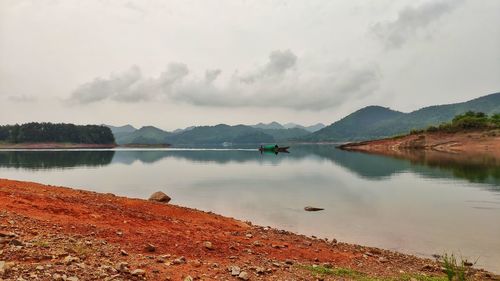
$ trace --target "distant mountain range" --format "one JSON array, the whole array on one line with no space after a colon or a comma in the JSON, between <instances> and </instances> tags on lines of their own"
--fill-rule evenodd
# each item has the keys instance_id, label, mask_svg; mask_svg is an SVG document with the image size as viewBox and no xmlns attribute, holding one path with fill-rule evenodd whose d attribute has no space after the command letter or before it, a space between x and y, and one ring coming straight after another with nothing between
<instances>
[{"instance_id":1,"label":"distant mountain range","mask_svg":"<svg viewBox=\"0 0 500 281\"><path fill-rule=\"evenodd\" d=\"M380 138L409 133L413 129L419 129L426 128L431 125L437 125L445 122L449 122L455 116L470 110L473 111L483 112L489 115L493 113L500 113L500 93L495 93L465 102L452 104L431 106L420 109L409 113L405 113L378 106L369 106L361 109L322 129L298 140L303 141L317 142L322 141L347 141L364 140Z\"/></svg>"},{"instance_id":2,"label":"distant mountain range","mask_svg":"<svg viewBox=\"0 0 500 281\"><path fill-rule=\"evenodd\" d=\"M162 130L153 126L144 126L139 129L135 129L135 127L133 131L121 131L115 132L115 130L110 127L112 131L115 136L115 140L117 144L150 144L148 145L157 144L165 144L166 138L174 133L172 133ZM129 125L117 128L123 128L128 126L133 127Z\"/></svg>"},{"instance_id":3,"label":"distant mountain range","mask_svg":"<svg viewBox=\"0 0 500 281\"><path fill-rule=\"evenodd\" d=\"M255 125L251 125L251 127L262 129L292 129L296 128L305 130L309 132L315 132L325 127L325 125L321 123L309 126L303 126L298 124L292 123L287 123L283 125L277 122L272 122L267 124L261 123L259 123Z\"/></svg>"},{"instance_id":4,"label":"distant mountain range","mask_svg":"<svg viewBox=\"0 0 500 281\"><path fill-rule=\"evenodd\" d=\"M112 131L118 144L157 144L190 145L220 145L224 143L240 144L261 143L292 142L340 142L381 138L407 133L414 129L419 129L449 121L455 116L470 110L483 112L488 114L500 113L500 92L461 103L432 106L423 108L409 113L405 113L380 106L368 106L357 111L326 127L320 123L310 126L304 126L293 123L281 124L277 122L272 122L267 124L261 123L253 125L237 125L233 126L222 124L214 126L193 126L168 132L152 126L147 126L137 129L130 125L118 127L107 125Z\"/></svg>"},{"instance_id":5,"label":"distant mountain range","mask_svg":"<svg viewBox=\"0 0 500 281\"><path fill-rule=\"evenodd\" d=\"M214 126L202 126L196 127L192 126L184 129L177 129L172 132L168 132L153 126L147 126L137 129L130 125L120 126L115 126L107 125L112 131L115 137L116 143L121 145L128 144L161 144L190 145L220 145L223 143L239 144L262 143L269 143L285 141L291 139L303 137L308 135L316 129L324 127L323 123L307 127L288 122L285 126L275 122L267 124L260 123L256 125L237 125L233 126L222 124Z\"/></svg>"}]
</instances>

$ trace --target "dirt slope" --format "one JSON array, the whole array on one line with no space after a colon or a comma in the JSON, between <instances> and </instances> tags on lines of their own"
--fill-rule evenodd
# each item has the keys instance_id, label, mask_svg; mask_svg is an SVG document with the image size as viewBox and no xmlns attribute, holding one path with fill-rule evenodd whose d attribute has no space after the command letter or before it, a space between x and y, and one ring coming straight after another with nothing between
<instances>
[{"instance_id":1,"label":"dirt slope","mask_svg":"<svg viewBox=\"0 0 500 281\"><path fill-rule=\"evenodd\" d=\"M0 280L106 280L366 280L370 276L392 276L396 280L424 280L424 276L443 276L440 265L433 261L383 250L342 243L311 238L265 227L252 226L251 224L209 213L172 205L66 188L32 183L0 179ZM491 275L483 271L471 271L478 281L489 279Z\"/></svg>"}]
</instances>

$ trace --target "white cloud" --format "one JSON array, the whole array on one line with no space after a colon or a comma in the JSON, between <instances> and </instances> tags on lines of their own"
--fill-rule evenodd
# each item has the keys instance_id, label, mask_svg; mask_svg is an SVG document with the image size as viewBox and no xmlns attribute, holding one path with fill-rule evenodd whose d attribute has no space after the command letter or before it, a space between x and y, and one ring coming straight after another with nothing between
<instances>
[{"instance_id":1,"label":"white cloud","mask_svg":"<svg viewBox=\"0 0 500 281\"><path fill-rule=\"evenodd\" d=\"M143 77L141 70L138 66L133 66L128 70L118 74L113 74L108 78L97 78L92 81L79 86L72 94L70 98L70 102L85 104L96 102L107 99L110 99L122 102L133 102L151 100L156 98L162 94L169 94L172 90L172 86L178 81L182 80L190 72L185 64L177 63L170 63L165 71L161 73L158 78L147 78Z\"/></svg>"},{"instance_id":2,"label":"white cloud","mask_svg":"<svg viewBox=\"0 0 500 281\"><path fill-rule=\"evenodd\" d=\"M122 102L134 102L142 100L161 100L165 97L171 100L199 106L226 107L277 107L304 110L315 110L335 107L348 100L362 97L371 93L377 89L379 80L378 68L373 65L366 65L356 66L351 63L336 64L327 71L317 71L308 68L306 64L301 64L295 54L291 50L271 52L268 62L261 67L242 75L236 73L222 83L214 84L214 82L221 73L219 69L205 71L205 79L198 79L194 76L188 77L189 72L187 66L179 63L169 64L166 71L160 74L158 78L146 78L142 76L139 68L135 66L129 70L117 75L112 75L107 79L98 78L77 88L71 96L71 100L85 104L106 99L110 99Z\"/></svg>"}]
</instances>

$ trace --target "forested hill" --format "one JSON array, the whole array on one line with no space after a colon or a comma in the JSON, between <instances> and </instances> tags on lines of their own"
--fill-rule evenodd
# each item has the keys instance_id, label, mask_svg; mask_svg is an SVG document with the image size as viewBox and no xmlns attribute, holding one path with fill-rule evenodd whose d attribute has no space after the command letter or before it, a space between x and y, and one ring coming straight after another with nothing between
<instances>
[{"instance_id":1,"label":"forested hill","mask_svg":"<svg viewBox=\"0 0 500 281\"><path fill-rule=\"evenodd\" d=\"M356 141L389 137L401 134L406 134L415 129L424 129L430 126L439 126L441 123L450 122L456 115L463 114L468 111L482 112L488 115L500 113L500 93L496 93L477 98L466 102L443 105L437 105L423 108L409 113L405 113L378 106L369 106L361 109L326 127L312 134L300 138L301 141L319 142L322 141Z\"/></svg>"},{"instance_id":2,"label":"forested hill","mask_svg":"<svg viewBox=\"0 0 500 281\"><path fill-rule=\"evenodd\" d=\"M107 126L91 125L79 125L59 123L60 124L48 123L33 123L0 126L0 142L9 143L66 143L89 144L114 144L115 140L112 132Z\"/></svg>"}]
</instances>

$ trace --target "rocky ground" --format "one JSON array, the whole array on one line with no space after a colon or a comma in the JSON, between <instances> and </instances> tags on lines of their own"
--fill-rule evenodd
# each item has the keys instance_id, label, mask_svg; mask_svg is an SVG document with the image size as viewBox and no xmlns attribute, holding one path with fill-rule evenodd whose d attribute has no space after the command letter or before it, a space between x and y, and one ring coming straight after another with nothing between
<instances>
[{"instance_id":1,"label":"rocky ground","mask_svg":"<svg viewBox=\"0 0 500 281\"><path fill-rule=\"evenodd\" d=\"M250 223L200 211L167 204L66 188L49 186L33 183L0 179L0 280L232 280L437 280L445 280L441 264L436 261L384 250L311 237L307 237L268 227L254 226ZM487 272L470 268L467 272L473 280L499 280L497 276Z\"/></svg>"}]
</instances>

